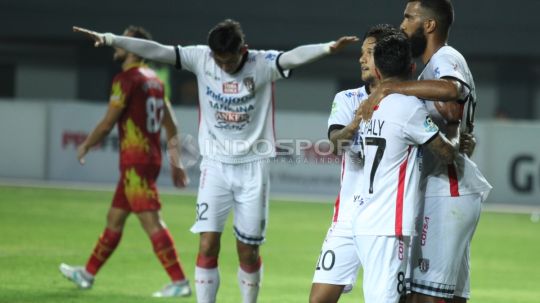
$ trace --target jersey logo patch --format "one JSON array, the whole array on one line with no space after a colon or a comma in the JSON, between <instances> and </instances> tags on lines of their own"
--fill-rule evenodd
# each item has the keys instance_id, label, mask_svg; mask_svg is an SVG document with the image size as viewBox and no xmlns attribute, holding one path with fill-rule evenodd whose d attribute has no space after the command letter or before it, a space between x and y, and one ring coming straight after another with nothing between
<instances>
[{"instance_id":1,"label":"jersey logo patch","mask_svg":"<svg viewBox=\"0 0 540 303\"><path fill-rule=\"evenodd\" d=\"M419 259L419 268L420 272L425 273L429 270L429 259L426 259L423 258Z\"/></svg>"},{"instance_id":2,"label":"jersey logo patch","mask_svg":"<svg viewBox=\"0 0 540 303\"><path fill-rule=\"evenodd\" d=\"M426 118L424 122L424 127L427 132L435 132L439 130L437 126L433 121L430 116L426 116Z\"/></svg>"},{"instance_id":3,"label":"jersey logo patch","mask_svg":"<svg viewBox=\"0 0 540 303\"><path fill-rule=\"evenodd\" d=\"M239 92L238 83L236 82L225 82L227 83L223 83L223 93L226 94L236 94Z\"/></svg>"},{"instance_id":4,"label":"jersey logo patch","mask_svg":"<svg viewBox=\"0 0 540 303\"><path fill-rule=\"evenodd\" d=\"M252 77L247 77L243 79L243 83L246 88L250 94L253 94L255 90L255 85L254 78Z\"/></svg>"}]
</instances>

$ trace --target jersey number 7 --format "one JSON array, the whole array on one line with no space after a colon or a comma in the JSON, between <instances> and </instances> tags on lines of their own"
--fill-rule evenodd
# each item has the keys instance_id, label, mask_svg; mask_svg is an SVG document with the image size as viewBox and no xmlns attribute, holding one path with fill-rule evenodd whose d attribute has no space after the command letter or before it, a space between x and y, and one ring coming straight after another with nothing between
<instances>
[{"instance_id":1,"label":"jersey number 7","mask_svg":"<svg viewBox=\"0 0 540 303\"><path fill-rule=\"evenodd\" d=\"M373 183L376 172L384 154L386 146L386 141L384 138L374 137L366 137L365 140L365 145L368 146L376 146L377 148L374 159L370 174L370 178L369 193L372 194L373 192Z\"/></svg>"}]
</instances>

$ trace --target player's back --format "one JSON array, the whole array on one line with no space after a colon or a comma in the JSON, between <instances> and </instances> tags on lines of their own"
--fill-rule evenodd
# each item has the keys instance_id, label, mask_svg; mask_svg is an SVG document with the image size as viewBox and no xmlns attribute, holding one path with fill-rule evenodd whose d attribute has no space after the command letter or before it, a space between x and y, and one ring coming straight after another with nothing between
<instances>
[{"instance_id":1,"label":"player's back","mask_svg":"<svg viewBox=\"0 0 540 303\"><path fill-rule=\"evenodd\" d=\"M136 65L118 74L115 78L113 84L113 94L111 98L116 98L120 99L124 110L118 122L118 126L120 145L120 165L142 164L161 165L161 157L160 134L165 105L163 84L158 78L153 70L143 65Z\"/></svg>"},{"instance_id":2,"label":"player's back","mask_svg":"<svg viewBox=\"0 0 540 303\"><path fill-rule=\"evenodd\" d=\"M419 199L418 187L421 175L420 171L418 146L427 142L437 134L438 130L431 120L422 101L415 97L393 94L383 99L378 108L374 113L372 119L361 123L360 130L363 139L365 155L364 174L359 182L363 183L362 197L355 223L355 234L362 235L393 235L397 236L413 234L413 221Z\"/></svg>"}]
</instances>

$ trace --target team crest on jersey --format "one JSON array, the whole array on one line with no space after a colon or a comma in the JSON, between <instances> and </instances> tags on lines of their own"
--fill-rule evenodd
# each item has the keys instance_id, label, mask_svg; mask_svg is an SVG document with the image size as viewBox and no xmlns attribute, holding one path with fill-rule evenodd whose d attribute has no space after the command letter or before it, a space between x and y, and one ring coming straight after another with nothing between
<instances>
[{"instance_id":1,"label":"team crest on jersey","mask_svg":"<svg viewBox=\"0 0 540 303\"><path fill-rule=\"evenodd\" d=\"M255 90L255 85L254 78L252 77L247 77L243 79L243 83L246 88L250 94L253 94Z\"/></svg>"},{"instance_id":2,"label":"team crest on jersey","mask_svg":"<svg viewBox=\"0 0 540 303\"><path fill-rule=\"evenodd\" d=\"M439 130L437 126L433 121L430 116L426 116L426 118L424 122L424 126L426 131L429 132L435 132Z\"/></svg>"},{"instance_id":3,"label":"team crest on jersey","mask_svg":"<svg viewBox=\"0 0 540 303\"><path fill-rule=\"evenodd\" d=\"M226 94L237 94L239 91L239 86L237 82L225 82L227 83L223 83L223 93Z\"/></svg>"},{"instance_id":4,"label":"team crest on jersey","mask_svg":"<svg viewBox=\"0 0 540 303\"><path fill-rule=\"evenodd\" d=\"M429 259L420 258L418 264L420 272L425 273L429 270Z\"/></svg>"}]
</instances>

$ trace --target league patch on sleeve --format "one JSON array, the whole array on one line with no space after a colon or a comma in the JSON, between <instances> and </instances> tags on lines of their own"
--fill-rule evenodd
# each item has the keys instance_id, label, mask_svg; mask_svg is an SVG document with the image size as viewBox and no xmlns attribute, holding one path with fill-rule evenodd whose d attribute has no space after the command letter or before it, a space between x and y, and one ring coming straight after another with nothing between
<instances>
[{"instance_id":1,"label":"league patch on sleeve","mask_svg":"<svg viewBox=\"0 0 540 303\"><path fill-rule=\"evenodd\" d=\"M338 110L339 107L338 102L334 101L332 104L331 111L331 115L335 114Z\"/></svg>"},{"instance_id":2,"label":"league patch on sleeve","mask_svg":"<svg viewBox=\"0 0 540 303\"><path fill-rule=\"evenodd\" d=\"M435 123L433 121L430 116L426 116L426 118L424 122L424 127L427 133L428 132L437 132L439 129Z\"/></svg>"},{"instance_id":3,"label":"league patch on sleeve","mask_svg":"<svg viewBox=\"0 0 540 303\"><path fill-rule=\"evenodd\" d=\"M112 86L111 96L110 97L110 101L111 105L119 107L123 107L125 104L125 95L122 89L120 81L115 81Z\"/></svg>"}]
</instances>

